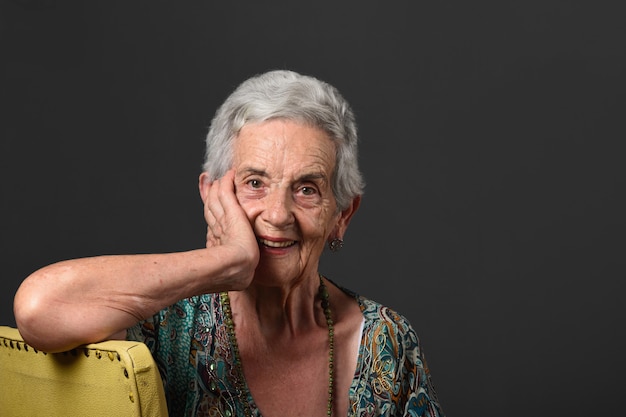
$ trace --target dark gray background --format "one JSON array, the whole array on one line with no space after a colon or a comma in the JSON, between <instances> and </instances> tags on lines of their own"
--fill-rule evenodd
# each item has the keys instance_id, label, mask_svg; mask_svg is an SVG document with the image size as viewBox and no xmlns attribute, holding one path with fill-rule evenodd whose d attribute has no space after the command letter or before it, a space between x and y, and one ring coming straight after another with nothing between
<instances>
[{"instance_id":1,"label":"dark gray background","mask_svg":"<svg viewBox=\"0 0 626 417\"><path fill-rule=\"evenodd\" d=\"M4 1L0 1L1 263L0 323L13 325L12 298L21 280L39 267L63 259L102 254L177 251L202 247L205 232L196 183L202 161L204 136L215 109L241 80L267 69L288 68L316 76L337 86L352 104L357 115L362 141L361 163L368 183L361 209L347 235L343 253L325 256L323 272L346 286L393 307L410 319L422 340L441 401L449 416L604 415L625 408L626 343L624 334L625 224L624 172L626 32L622 2L543 1L278 2L90 1Z\"/></svg>"}]
</instances>

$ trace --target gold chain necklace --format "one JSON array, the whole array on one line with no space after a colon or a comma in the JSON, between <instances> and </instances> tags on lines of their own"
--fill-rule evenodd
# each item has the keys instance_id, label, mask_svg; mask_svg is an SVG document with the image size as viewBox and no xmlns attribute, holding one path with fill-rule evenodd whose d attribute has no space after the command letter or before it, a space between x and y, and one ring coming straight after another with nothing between
<instances>
[{"instance_id":1,"label":"gold chain necklace","mask_svg":"<svg viewBox=\"0 0 626 417\"><path fill-rule=\"evenodd\" d=\"M245 383L241 359L235 332L235 328L230 304L230 300L227 292L221 292L220 297L223 311L225 316L224 321L233 350L234 358L234 363L237 369L238 375L238 380L236 386L240 399L244 404L244 411L246 416L250 417L250 405L248 401L248 390ZM319 295L321 299L321 303L327 323L329 339L329 376L328 391L327 416L332 416L332 409L334 385L334 324L332 317L329 300L329 293L321 275L320 277Z\"/></svg>"}]
</instances>

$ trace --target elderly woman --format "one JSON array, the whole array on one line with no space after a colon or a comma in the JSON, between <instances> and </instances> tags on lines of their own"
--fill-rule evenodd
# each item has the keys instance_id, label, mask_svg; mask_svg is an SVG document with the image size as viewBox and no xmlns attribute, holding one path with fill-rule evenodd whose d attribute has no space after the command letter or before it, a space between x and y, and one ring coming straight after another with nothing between
<instances>
[{"instance_id":1,"label":"elderly woman","mask_svg":"<svg viewBox=\"0 0 626 417\"><path fill-rule=\"evenodd\" d=\"M30 345L45 351L60 351L109 338L127 338L146 342L160 366L171 416L442 416L418 339L408 320L390 309L343 288L318 272L318 264L327 242L331 251L339 250L351 219L359 207L364 183L357 162L357 133L352 110L337 90L327 83L289 71L270 71L243 82L216 112L207 137L206 161L198 182L207 226L207 248L178 253L95 257L62 262L40 269L25 280L15 296L15 318L23 337Z\"/></svg>"}]
</instances>

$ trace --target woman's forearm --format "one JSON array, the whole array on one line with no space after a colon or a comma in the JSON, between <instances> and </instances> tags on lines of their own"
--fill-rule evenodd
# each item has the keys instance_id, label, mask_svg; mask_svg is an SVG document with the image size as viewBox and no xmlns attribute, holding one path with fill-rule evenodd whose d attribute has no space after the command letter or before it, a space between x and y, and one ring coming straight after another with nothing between
<instances>
[{"instance_id":1,"label":"woman's forearm","mask_svg":"<svg viewBox=\"0 0 626 417\"><path fill-rule=\"evenodd\" d=\"M213 247L185 252L162 254L104 256L63 261L43 268L33 273L22 284L15 295L14 310L17 325L26 342L41 350L49 352L68 350L79 345L116 337L123 337L127 328L181 299L195 295L226 290L239 290L248 286L254 271L254 259L250 260L224 247Z\"/></svg>"}]
</instances>

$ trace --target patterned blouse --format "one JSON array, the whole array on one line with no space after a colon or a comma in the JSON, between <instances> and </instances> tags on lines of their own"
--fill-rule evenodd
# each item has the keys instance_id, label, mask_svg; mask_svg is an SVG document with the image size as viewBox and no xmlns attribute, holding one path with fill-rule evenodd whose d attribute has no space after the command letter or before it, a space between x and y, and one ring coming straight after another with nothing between
<instances>
[{"instance_id":1,"label":"patterned blouse","mask_svg":"<svg viewBox=\"0 0 626 417\"><path fill-rule=\"evenodd\" d=\"M234 361L233 350L224 320L222 305L218 294L207 294L182 300L145 321L139 323L128 331L128 339L142 341L150 348L159 367L164 384L170 417L223 416L242 416L261 417L261 413L250 394L244 381L239 381L239 372ZM343 289L358 301L364 317L363 328L356 371L350 388L348 416L368 417L373 416L444 416L431 381L429 371L417 335L406 319L387 307Z\"/></svg>"}]
</instances>

